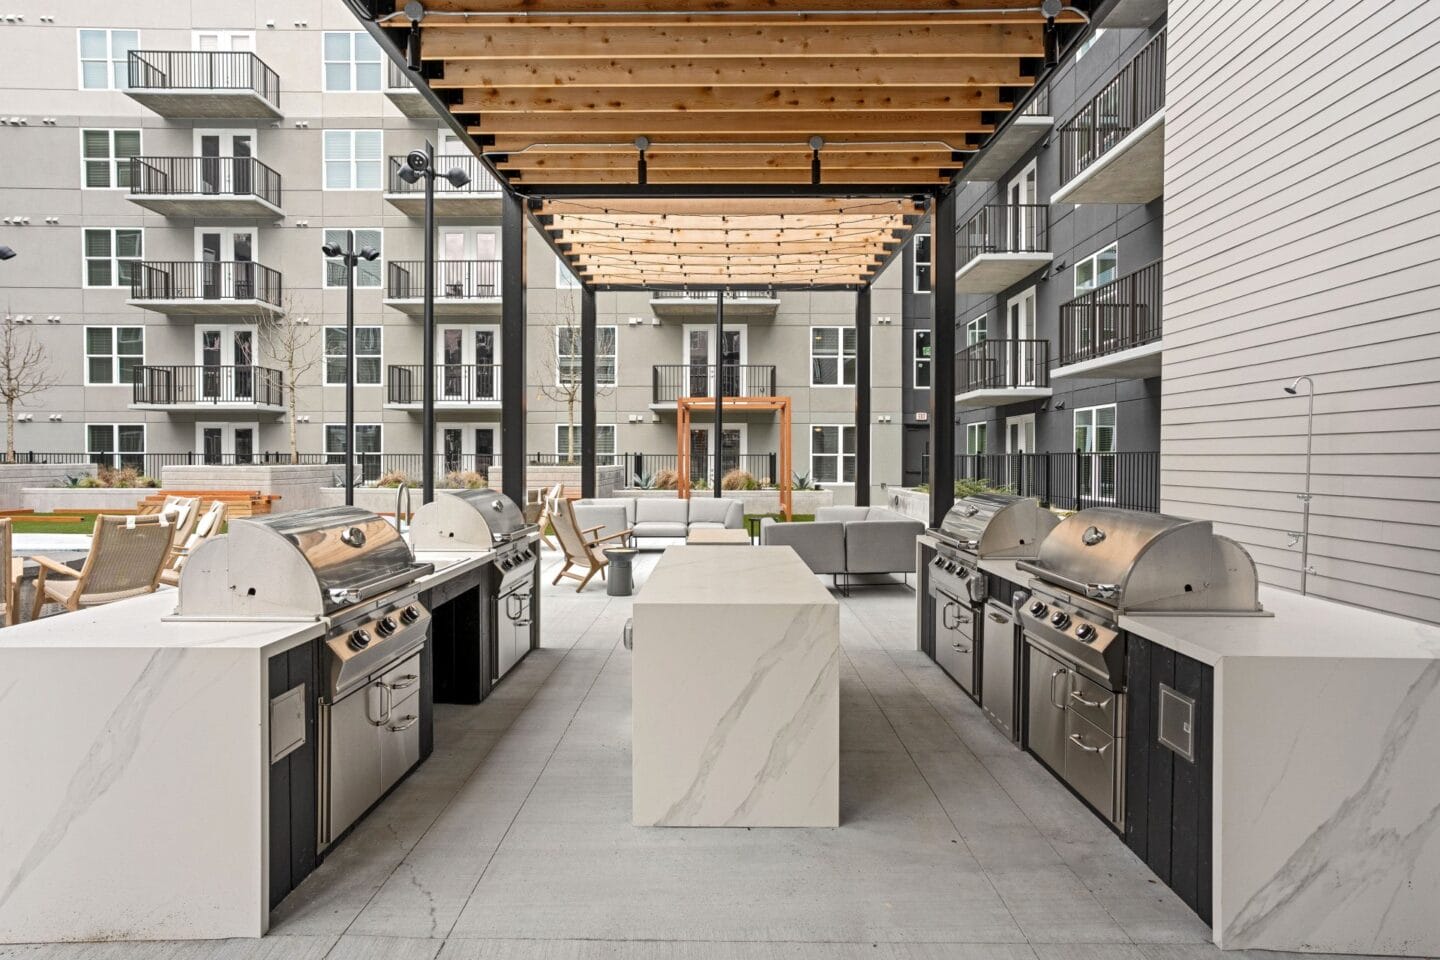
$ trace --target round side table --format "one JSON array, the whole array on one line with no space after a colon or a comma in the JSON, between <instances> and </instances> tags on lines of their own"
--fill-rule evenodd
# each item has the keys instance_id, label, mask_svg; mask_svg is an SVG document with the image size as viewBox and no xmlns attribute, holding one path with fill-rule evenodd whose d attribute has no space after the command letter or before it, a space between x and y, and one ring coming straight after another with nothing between
<instances>
[{"instance_id":1,"label":"round side table","mask_svg":"<svg viewBox=\"0 0 1440 960\"><path fill-rule=\"evenodd\" d=\"M626 597L633 595L633 560L639 550L629 547L612 547L602 551L608 562L608 575L606 580L607 596Z\"/></svg>"}]
</instances>

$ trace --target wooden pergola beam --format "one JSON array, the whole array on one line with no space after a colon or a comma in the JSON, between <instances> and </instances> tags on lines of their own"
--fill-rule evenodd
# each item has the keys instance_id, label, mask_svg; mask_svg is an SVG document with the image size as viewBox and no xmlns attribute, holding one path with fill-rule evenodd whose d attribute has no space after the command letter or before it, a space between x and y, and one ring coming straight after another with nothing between
<instances>
[{"instance_id":1,"label":"wooden pergola beam","mask_svg":"<svg viewBox=\"0 0 1440 960\"><path fill-rule=\"evenodd\" d=\"M593 241L585 244L579 257L590 256L682 256L717 254L732 255L787 255L808 256L862 254L885 256L894 248L892 243L844 243L793 241L781 243L745 243L713 244L688 242L657 244L612 244L601 241Z\"/></svg>"},{"instance_id":2,"label":"wooden pergola beam","mask_svg":"<svg viewBox=\"0 0 1440 960\"><path fill-rule=\"evenodd\" d=\"M617 9L629 12L743 13L749 11L778 11L786 9L786 3L775 0L627 0L618 4L613 0L426 0L426 10L432 12L455 13L483 12L494 14L553 15L592 13L614 13ZM988 12L972 16L1009 20L1015 18L1038 20L1037 0L904 0L799 0L794 6L799 9L836 12L859 11L908 11L912 10L959 11L980 7ZM406 0L393 0L393 12L403 12ZM1062 14L1062 20L1081 19L1072 13ZM445 22L437 17L430 26ZM471 23L481 23L480 18L474 18Z\"/></svg>"},{"instance_id":3,"label":"wooden pergola beam","mask_svg":"<svg viewBox=\"0 0 1440 960\"><path fill-rule=\"evenodd\" d=\"M811 178L808 170L790 169L727 169L721 174L705 169L661 169L650 171L646 182L653 184L723 183L730 184L769 183L810 184ZM942 185L950 181L945 173L934 168L907 167L888 169L841 169L831 168L822 172L820 183L827 185L875 184L897 183ZM639 183L638 174L633 170L605 170L583 169L530 171L518 175L517 182L522 188L533 185L556 184L574 184Z\"/></svg>"},{"instance_id":4,"label":"wooden pergola beam","mask_svg":"<svg viewBox=\"0 0 1440 960\"><path fill-rule=\"evenodd\" d=\"M841 86L790 87L599 87L501 88L468 88L454 110L489 114L520 113L769 112L777 110L823 111L986 111L1009 110L1010 102L1001 99L998 87L930 87L896 88Z\"/></svg>"},{"instance_id":5,"label":"wooden pergola beam","mask_svg":"<svg viewBox=\"0 0 1440 960\"><path fill-rule=\"evenodd\" d=\"M899 142L921 130L944 131L947 142L964 142L964 134L992 132L993 124L983 122L981 113L959 111L879 112L874 111L778 110L773 112L639 113L626 112L506 114L488 113L468 128L472 135L526 135L545 140L552 135L609 138L632 140L637 136L730 137L751 141L758 135L786 134L801 141L814 134L843 139L852 133L887 134Z\"/></svg>"},{"instance_id":6,"label":"wooden pergola beam","mask_svg":"<svg viewBox=\"0 0 1440 960\"><path fill-rule=\"evenodd\" d=\"M796 168L808 171L811 165L811 151L798 149L789 152L737 151L718 149L711 151L665 148L647 152L649 170L705 169L773 169ZM586 153L560 154L552 152L510 155L497 164L503 169L526 173L551 169L576 170L635 170L638 155L633 149L627 153ZM832 169L895 168L956 166L947 151L919 151L897 148L893 150L849 151L821 151L822 167Z\"/></svg>"},{"instance_id":7,"label":"wooden pergola beam","mask_svg":"<svg viewBox=\"0 0 1440 960\"><path fill-rule=\"evenodd\" d=\"M926 204L912 200L866 196L852 197L793 197L779 198L738 196L734 197L632 198L609 200L585 199L548 199L541 201L537 212L543 215L556 216L567 214L588 215L606 214L685 216L745 217L761 215L815 215L820 213L909 216L924 214Z\"/></svg>"}]
</instances>

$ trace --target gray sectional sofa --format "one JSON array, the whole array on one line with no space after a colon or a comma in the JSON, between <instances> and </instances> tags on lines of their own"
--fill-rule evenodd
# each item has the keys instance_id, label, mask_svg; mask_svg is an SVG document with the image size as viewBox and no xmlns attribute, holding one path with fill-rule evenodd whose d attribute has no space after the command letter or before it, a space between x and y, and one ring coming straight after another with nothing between
<instances>
[{"instance_id":1,"label":"gray sectional sofa","mask_svg":"<svg viewBox=\"0 0 1440 960\"><path fill-rule=\"evenodd\" d=\"M601 537L630 528L638 547L643 540L685 539L690 530L700 528L742 528L744 523L743 504L740 500L714 497L704 494L697 494L688 500L677 498L621 498L581 499L574 502L575 519L581 528L603 527Z\"/></svg>"},{"instance_id":2,"label":"gray sectional sofa","mask_svg":"<svg viewBox=\"0 0 1440 960\"><path fill-rule=\"evenodd\" d=\"M762 522L761 535L762 545L790 545L816 574L832 574L839 585L843 576L846 590L852 576L866 574L913 573L916 569L916 539L924 530L924 524L887 508L835 506L818 509L812 523L783 523L768 519Z\"/></svg>"}]
</instances>

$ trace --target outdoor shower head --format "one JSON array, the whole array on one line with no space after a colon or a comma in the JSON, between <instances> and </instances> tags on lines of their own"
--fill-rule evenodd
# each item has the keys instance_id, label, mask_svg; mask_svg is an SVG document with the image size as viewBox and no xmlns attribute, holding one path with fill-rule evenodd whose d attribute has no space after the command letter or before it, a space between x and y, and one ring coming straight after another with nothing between
<instances>
[{"instance_id":1,"label":"outdoor shower head","mask_svg":"<svg viewBox=\"0 0 1440 960\"><path fill-rule=\"evenodd\" d=\"M1285 392L1291 395L1295 395L1298 393L1297 384L1292 384L1286 386L1283 388Z\"/></svg>"},{"instance_id":2,"label":"outdoor shower head","mask_svg":"<svg viewBox=\"0 0 1440 960\"><path fill-rule=\"evenodd\" d=\"M1297 396L1299 387L1302 382L1309 384L1312 394L1314 389L1313 382L1309 376L1299 376L1291 383L1282 388L1288 394Z\"/></svg>"}]
</instances>

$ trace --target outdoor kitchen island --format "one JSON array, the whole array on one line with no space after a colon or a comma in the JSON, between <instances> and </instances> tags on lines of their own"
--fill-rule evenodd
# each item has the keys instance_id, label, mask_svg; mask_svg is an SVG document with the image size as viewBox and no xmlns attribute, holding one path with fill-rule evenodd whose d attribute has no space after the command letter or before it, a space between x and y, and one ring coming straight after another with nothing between
<instances>
[{"instance_id":1,"label":"outdoor kitchen island","mask_svg":"<svg viewBox=\"0 0 1440 960\"><path fill-rule=\"evenodd\" d=\"M0 719L4 729L0 786L0 943L90 940L255 937L265 934L275 899L300 881L306 865L286 862L283 830L309 846L310 869L318 862L315 790L304 792L284 794L316 768L317 731L313 710L284 696L306 684L323 687L327 682L320 642L330 627L328 619L176 619L177 591L162 592L9 628L0 637ZM428 756L430 672L426 646L411 647L385 675L392 699L380 724L364 724L387 738L378 758L393 785ZM406 585L406 595L427 598L489 577L494 552L421 552L413 560L434 567ZM344 845L343 826L328 840Z\"/></svg>"},{"instance_id":2,"label":"outdoor kitchen island","mask_svg":"<svg viewBox=\"0 0 1440 960\"><path fill-rule=\"evenodd\" d=\"M686 546L667 549L635 600L633 611L632 822L638 826L835 827L839 821L839 605L791 547Z\"/></svg>"}]
</instances>

